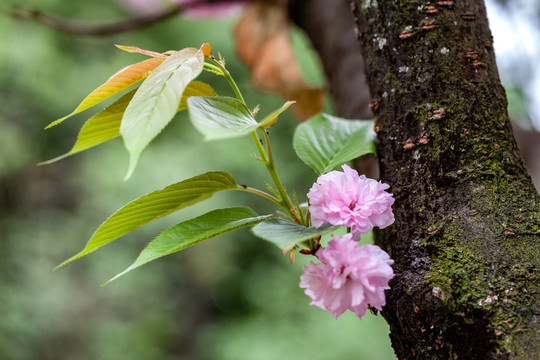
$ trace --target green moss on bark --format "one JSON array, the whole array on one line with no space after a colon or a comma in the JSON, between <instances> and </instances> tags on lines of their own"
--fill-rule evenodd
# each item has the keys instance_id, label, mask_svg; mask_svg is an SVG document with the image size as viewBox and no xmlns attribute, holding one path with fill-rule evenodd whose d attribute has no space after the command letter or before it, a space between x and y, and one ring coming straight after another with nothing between
<instances>
[{"instance_id":1,"label":"green moss on bark","mask_svg":"<svg viewBox=\"0 0 540 360\"><path fill-rule=\"evenodd\" d=\"M395 259L396 277L388 294L388 307L382 312L392 327L391 339L399 357L426 359L462 358L467 359L528 359L539 353L540 334L537 322L540 315L539 271L540 267L540 199L527 175L513 138L506 110L506 98L498 77L483 1L464 0L459 2L435 2L427 13L424 1L380 2L377 7L363 7L360 0L354 8L372 96L378 103L378 147L383 180L391 184L396 201L396 225L389 231L377 232L376 241L388 248Z\"/></svg>"}]
</instances>

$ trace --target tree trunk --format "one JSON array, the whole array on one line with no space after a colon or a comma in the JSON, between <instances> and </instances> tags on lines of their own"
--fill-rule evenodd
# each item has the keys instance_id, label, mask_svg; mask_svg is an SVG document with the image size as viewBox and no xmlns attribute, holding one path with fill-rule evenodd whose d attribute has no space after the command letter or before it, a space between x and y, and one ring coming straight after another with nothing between
<instances>
[{"instance_id":1,"label":"tree trunk","mask_svg":"<svg viewBox=\"0 0 540 360\"><path fill-rule=\"evenodd\" d=\"M376 233L377 242L386 249L395 260L396 277L392 281L383 315L390 324L392 345L400 359L538 359L540 354L540 198L529 177L516 147L506 109L506 97L498 76L483 0L439 1L434 2L398 0L394 1L356 0L350 4L354 14L376 118L377 146L382 179L391 185L395 200L396 223L393 227ZM337 57L359 58L356 41L350 41L349 50L336 54L326 43L334 41L325 34L350 21L345 15L335 23L314 22L313 18L300 15L309 13L310 1L291 0L290 9L293 18L305 29L319 51L330 79L330 86L344 86L348 97L353 90L349 85L362 77L361 70L339 85L332 83L332 74L342 72ZM328 6L343 7L346 1L320 0ZM344 93L330 90L334 96Z\"/></svg>"}]
</instances>

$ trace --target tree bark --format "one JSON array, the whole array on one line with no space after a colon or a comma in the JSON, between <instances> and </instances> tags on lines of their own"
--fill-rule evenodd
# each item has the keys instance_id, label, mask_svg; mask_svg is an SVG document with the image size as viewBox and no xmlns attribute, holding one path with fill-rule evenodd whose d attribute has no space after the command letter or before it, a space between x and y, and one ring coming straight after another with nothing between
<instances>
[{"instance_id":1,"label":"tree bark","mask_svg":"<svg viewBox=\"0 0 540 360\"><path fill-rule=\"evenodd\" d=\"M376 233L376 240L395 260L395 277L392 281L383 315L390 324L392 344L399 359L539 359L540 350L540 198L527 173L512 134L504 91L499 79L483 0L439 1L434 2L397 0L393 1L355 0L351 2L365 64L365 70L376 116L377 146L382 179L389 184L396 200L394 207L396 222L393 227ZM316 43L329 41L324 34L338 27L337 23L318 23L317 27L309 26L310 18L299 19L300 6L311 7L311 2L296 0L290 6L292 17L305 29L319 51L330 79L333 73L342 71L339 60L328 61L333 57L359 57L351 40L350 50L337 54ZM352 83L362 77L358 68L357 74L349 78ZM326 5L343 6L336 0L327 0ZM337 22L349 23L348 17Z\"/></svg>"}]
</instances>

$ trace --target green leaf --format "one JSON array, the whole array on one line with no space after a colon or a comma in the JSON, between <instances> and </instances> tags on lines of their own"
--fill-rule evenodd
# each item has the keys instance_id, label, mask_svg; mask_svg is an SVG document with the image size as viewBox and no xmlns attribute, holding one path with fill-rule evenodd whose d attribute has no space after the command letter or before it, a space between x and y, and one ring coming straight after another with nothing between
<instances>
[{"instance_id":1,"label":"green leaf","mask_svg":"<svg viewBox=\"0 0 540 360\"><path fill-rule=\"evenodd\" d=\"M297 101L287 101L282 107L274 111L268 115L260 122L259 127L263 129L269 128L275 124L279 115L286 110Z\"/></svg>"},{"instance_id":2,"label":"green leaf","mask_svg":"<svg viewBox=\"0 0 540 360\"><path fill-rule=\"evenodd\" d=\"M196 129L200 131L204 136L206 140L210 140L239 137L249 134L257 129L259 125L247 107L242 103L236 99L228 97L193 97L188 99L188 108L191 120Z\"/></svg>"},{"instance_id":3,"label":"green leaf","mask_svg":"<svg viewBox=\"0 0 540 360\"><path fill-rule=\"evenodd\" d=\"M217 171L203 174L166 187L143 196L129 203L120 209L110 217L98 228L82 251L61 264L57 268L83 256L135 229L147 223L162 217L174 211L194 204L211 197L214 193L225 190L230 190L238 188L233 177L225 172Z\"/></svg>"},{"instance_id":4,"label":"green leaf","mask_svg":"<svg viewBox=\"0 0 540 360\"><path fill-rule=\"evenodd\" d=\"M83 126L78 135L77 141L69 152L50 160L39 163L39 165L50 164L66 157L88 149L95 146L112 139L120 135L120 126L122 117L124 112L136 91L136 89L123 96L114 103L88 120ZM187 98L191 96L214 96L215 92L211 86L198 81L192 81L186 88L182 96L178 109L180 111L187 108Z\"/></svg>"},{"instance_id":5,"label":"green leaf","mask_svg":"<svg viewBox=\"0 0 540 360\"><path fill-rule=\"evenodd\" d=\"M137 91L125 111L120 127L120 131L130 155L130 162L126 179L130 177L142 152L152 139L159 134L175 115L183 93L186 86L202 72L204 59L203 52L194 48L186 48L171 55L149 75Z\"/></svg>"},{"instance_id":6,"label":"green leaf","mask_svg":"<svg viewBox=\"0 0 540 360\"><path fill-rule=\"evenodd\" d=\"M84 124L79 133L76 142L70 151L53 159L39 163L39 165L49 164L57 161L69 156L88 149L119 136L120 123L124 112L136 91L135 89L124 95L115 102L91 118Z\"/></svg>"},{"instance_id":7,"label":"green leaf","mask_svg":"<svg viewBox=\"0 0 540 360\"><path fill-rule=\"evenodd\" d=\"M66 116L55 121L49 124L46 129L54 126L60 123L66 119L103 101L132 85L145 78L159 66L165 60L161 58L151 58L126 67L114 74L104 83L87 96L74 111Z\"/></svg>"},{"instance_id":8,"label":"green leaf","mask_svg":"<svg viewBox=\"0 0 540 360\"><path fill-rule=\"evenodd\" d=\"M306 227L297 223L288 220L277 218L272 218L261 223L253 227L252 231L255 235L276 245L281 249L285 249L301 242L307 240L335 231L339 227L335 226L324 226L318 229L313 227Z\"/></svg>"},{"instance_id":9,"label":"green leaf","mask_svg":"<svg viewBox=\"0 0 540 360\"><path fill-rule=\"evenodd\" d=\"M272 216L270 215L258 216L253 210L243 207L236 207L234 208L220 209L212 211L196 218L180 223L166 230L159 235L151 242L147 246L140 254L133 264L124 271L120 273L105 283L106 284L134 269L149 262L159 258L173 253L228 232L245 227L256 225Z\"/></svg>"},{"instance_id":10,"label":"green leaf","mask_svg":"<svg viewBox=\"0 0 540 360\"><path fill-rule=\"evenodd\" d=\"M375 153L374 138L372 130L374 125L373 120L347 120L320 113L309 120L297 126L293 139L293 146L298 156L313 170L318 174L322 174L332 170L337 166L365 154L371 153Z\"/></svg>"}]
</instances>

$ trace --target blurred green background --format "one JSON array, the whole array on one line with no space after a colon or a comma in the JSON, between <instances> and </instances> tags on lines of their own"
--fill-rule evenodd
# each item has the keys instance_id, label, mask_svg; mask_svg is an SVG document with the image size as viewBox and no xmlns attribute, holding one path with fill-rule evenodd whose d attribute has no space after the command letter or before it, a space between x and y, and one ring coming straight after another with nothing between
<instances>
[{"instance_id":1,"label":"blurred green background","mask_svg":"<svg viewBox=\"0 0 540 360\"><path fill-rule=\"evenodd\" d=\"M248 156L254 149L250 138L205 143L184 114L179 115L143 154L133 177L127 182L122 181L127 169L128 155L119 139L45 167L35 164L69 151L83 122L104 106L99 105L47 131L42 130L48 123L72 111L87 94L124 66L145 59L142 55L124 53L112 44L133 45L159 51L211 43L215 52L221 52L251 107L261 103L261 116L282 105L281 99L255 91L249 85L247 69L237 62L231 37L233 20L192 21L176 17L143 30L102 38L68 35L37 24L11 19L9 4L3 4L0 19L0 359L26 360L209 359L357 359L386 360L395 358L389 344L388 327L381 316L367 315L360 321L350 312L335 320L330 313L308 305L310 300L297 285L303 267L309 259L300 255L292 266L279 250L243 230L219 237L152 263L104 287L99 285L128 266L157 233L179 222L219 207L247 205L263 214L276 210L253 196L236 192L220 193L202 204L177 212L125 236L93 254L53 272L55 266L78 251L106 217L131 200L172 183L212 170L227 170L240 182L263 189L266 178L265 169ZM316 177L295 156L290 142L296 122L287 112L272 130L271 136L279 172L287 186L303 197ZM68 18L105 23L132 16L114 1L32 0L24 3ZM210 82L219 94L231 94L224 80L207 73L201 79ZM307 46L296 37L297 46Z\"/></svg>"}]
</instances>

